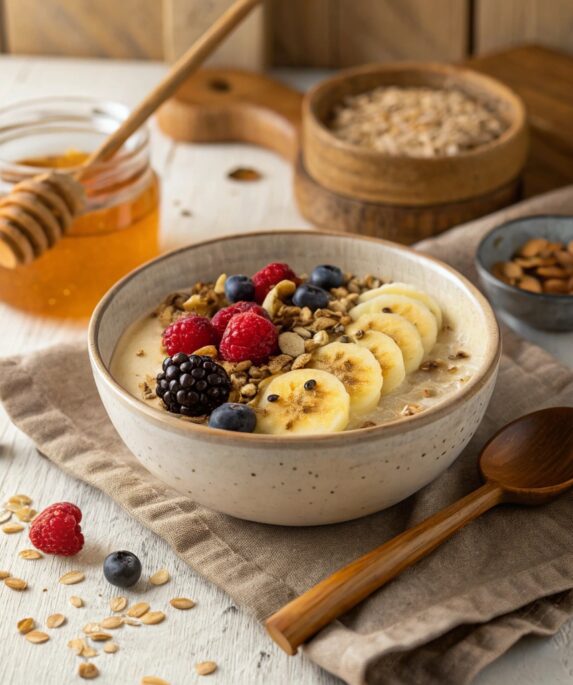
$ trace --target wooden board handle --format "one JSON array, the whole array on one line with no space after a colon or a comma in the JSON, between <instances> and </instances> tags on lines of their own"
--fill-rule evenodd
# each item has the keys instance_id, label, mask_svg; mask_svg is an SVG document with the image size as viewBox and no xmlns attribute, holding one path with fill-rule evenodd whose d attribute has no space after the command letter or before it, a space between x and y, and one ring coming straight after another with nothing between
<instances>
[{"instance_id":1,"label":"wooden board handle","mask_svg":"<svg viewBox=\"0 0 573 685\"><path fill-rule=\"evenodd\" d=\"M499 486L487 483L480 488L412 528L339 570L282 608L266 620L265 626L273 640L288 654L295 654L300 645L337 617L350 610L366 597L433 550L463 526L492 507L501 502L503 494Z\"/></svg>"},{"instance_id":2,"label":"wooden board handle","mask_svg":"<svg viewBox=\"0 0 573 685\"><path fill-rule=\"evenodd\" d=\"M214 22L210 28L184 53L158 85L152 90L113 134L105 140L101 146L88 158L82 170L98 162L110 158L123 144L151 115L162 104L173 95L195 69L199 67L233 29L259 4L261 0L236 0L230 8Z\"/></svg>"}]
</instances>

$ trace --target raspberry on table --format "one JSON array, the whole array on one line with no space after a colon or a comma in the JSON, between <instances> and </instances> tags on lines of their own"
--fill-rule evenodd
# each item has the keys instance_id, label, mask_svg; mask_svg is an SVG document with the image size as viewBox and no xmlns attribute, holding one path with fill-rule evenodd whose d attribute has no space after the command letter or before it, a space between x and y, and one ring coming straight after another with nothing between
<instances>
[{"instance_id":1,"label":"raspberry on table","mask_svg":"<svg viewBox=\"0 0 573 685\"><path fill-rule=\"evenodd\" d=\"M231 386L230 380L224 368L215 362L211 357L199 355L189 355L180 352L163 360L163 371L157 375L156 394L161 398L168 411L190 417L206 415L225 402L229 397Z\"/></svg>"},{"instance_id":2,"label":"raspberry on table","mask_svg":"<svg viewBox=\"0 0 573 685\"><path fill-rule=\"evenodd\" d=\"M250 311L234 316L228 324L220 344L219 352L226 361L236 362L250 360L255 364L259 364L267 360L269 356L277 350L278 334L276 327L271 321L253 312Z\"/></svg>"},{"instance_id":3,"label":"raspberry on table","mask_svg":"<svg viewBox=\"0 0 573 685\"><path fill-rule=\"evenodd\" d=\"M211 320L211 324L215 330L219 341L220 341L231 318L238 314L248 311L252 311L257 314L266 318L269 318L268 313L259 305L251 301L240 301L218 311Z\"/></svg>"},{"instance_id":4,"label":"raspberry on table","mask_svg":"<svg viewBox=\"0 0 573 685\"><path fill-rule=\"evenodd\" d=\"M217 335L208 318L196 315L193 315L179 319L171 324L164 330L162 338L164 347L170 356L181 352L185 354L191 354L197 350L205 346L214 345L217 343Z\"/></svg>"},{"instance_id":5,"label":"raspberry on table","mask_svg":"<svg viewBox=\"0 0 573 685\"><path fill-rule=\"evenodd\" d=\"M31 542L36 548L45 553L66 556L72 556L76 554L83 548L84 538L79 524L82 518L81 510L76 505L66 502L51 505L42 511L32 522L29 535Z\"/></svg>"},{"instance_id":6,"label":"raspberry on table","mask_svg":"<svg viewBox=\"0 0 573 685\"><path fill-rule=\"evenodd\" d=\"M255 274L252 278L255 288L255 299L260 305L270 290L278 283L283 280L290 280L294 282L298 285L301 281L286 263L273 262L269 264Z\"/></svg>"}]
</instances>

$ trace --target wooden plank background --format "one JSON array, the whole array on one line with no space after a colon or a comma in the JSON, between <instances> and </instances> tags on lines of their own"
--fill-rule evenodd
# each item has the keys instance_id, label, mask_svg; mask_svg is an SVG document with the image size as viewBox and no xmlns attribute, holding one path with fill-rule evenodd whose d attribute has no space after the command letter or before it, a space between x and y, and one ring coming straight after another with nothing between
<instances>
[{"instance_id":1,"label":"wooden plank background","mask_svg":"<svg viewBox=\"0 0 573 685\"><path fill-rule=\"evenodd\" d=\"M524 42L535 42L573 53L573 0L265 0L264 9L257 10L218 51L210 62L256 69L269 65L289 66L344 67L366 62L410 59L431 60L458 60ZM166 60L174 60L214 18L231 4L232 0L0 0L0 51L18 54L38 54Z\"/></svg>"}]
</instances>

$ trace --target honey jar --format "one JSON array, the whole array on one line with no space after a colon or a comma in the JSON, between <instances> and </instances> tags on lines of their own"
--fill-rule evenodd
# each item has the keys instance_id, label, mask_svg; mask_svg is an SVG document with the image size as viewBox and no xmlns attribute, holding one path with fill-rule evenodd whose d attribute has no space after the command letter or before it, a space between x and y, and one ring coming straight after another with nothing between
<instances>
[{"instance_id":1,"label":"honey jar","mask_svg":"<svg viewBox=\"0 0 573 685\"><path fill-rule=\"evenodd\" d=\"M14 307L39 315L78 318L88 317L103 294L119 279L134 268L158 254L159 214L159 185L150 163L148 129L142 128L135 133L112 159L97 165L82 178L86 196L86 210L76 219L68 233L52 248L31 263L12 270L0 267L0 300ZM77 169L129 113L124 105L87 98L53 98L23 101L0 109L0 195L7 194L15 183L31 178L49 169Z\"/></svg>"}]
</instances>

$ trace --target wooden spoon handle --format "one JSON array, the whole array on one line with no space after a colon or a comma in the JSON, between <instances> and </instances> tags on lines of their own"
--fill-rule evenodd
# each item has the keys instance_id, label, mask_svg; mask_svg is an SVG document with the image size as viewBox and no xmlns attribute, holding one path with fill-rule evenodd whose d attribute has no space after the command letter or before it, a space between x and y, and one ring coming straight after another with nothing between
<instances>
[{"instance_id":1,"label":"wooden spoon handle","mask_svg":"<svg viewBox=\"0 0 573 685\"><path fill-rule=\"evenodd\" d=\"M173 95L191 73L198 68L223 40L249 13L262 0L237 0L226 12L221 15L178 60L163 79L130 114L113 134L105 140L101 146L93 152L77 175L79 177L93 164L111 157L132 134L155 112L157 108Z\"/></svg>"},{"instance_id":2,"label":"wooden spoon handle","mask_svg":"<svg viewBox=\"0 0 573 685\"><path fill-rule=\"evenodd\" d=\"M369 595L437 547L461 527L502 501L503 493L500 487L492 483L487 483L478 489L393 539L337 571L282 608L266 620L265 626L274 641L289 654L295 654L300 645L337 617L348 611Z\"/></svg>"}]
</instances>

